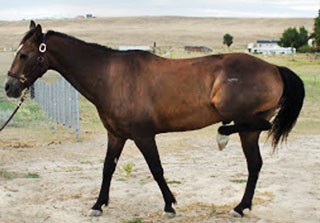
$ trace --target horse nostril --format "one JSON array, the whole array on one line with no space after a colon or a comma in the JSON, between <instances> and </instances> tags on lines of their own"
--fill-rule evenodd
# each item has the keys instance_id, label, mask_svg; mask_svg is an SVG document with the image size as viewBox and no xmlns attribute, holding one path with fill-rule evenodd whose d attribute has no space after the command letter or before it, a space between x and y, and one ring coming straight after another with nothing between
<instances>
[{"instance_id":1,"label":"horse nostril","mask_svg":"<svg viewBox=\"0 0 320 223\"><path fill-rule=\"evenodd\" d=\"M9 92L9 91L11 87L11 85L7 83L5 85L5 91L8 92Z\"/></svg>"}]
</instances>

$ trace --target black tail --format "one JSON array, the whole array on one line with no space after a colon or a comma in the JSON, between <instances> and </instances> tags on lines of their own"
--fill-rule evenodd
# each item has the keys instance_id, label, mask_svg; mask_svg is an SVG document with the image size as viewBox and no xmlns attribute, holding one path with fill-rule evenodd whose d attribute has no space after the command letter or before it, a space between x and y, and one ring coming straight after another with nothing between
<instances>
[{"instance_id":1,"label":"black tail","mask_svg":"<svg viewBox=\"0 0 320 223\"><path fill-rule=\"evenodd\" d=\"M289 69L285 67L278 67L279 70L284 83L284 88L282 97L279 104L279 110L277 114L272 123L272 127L268 134L273 136L273 148L275 149L280 141L282 142L285 141L296 122L302 108L305 95L304 85L301 79L294 72Z\"/></svg>"}]
</instances>

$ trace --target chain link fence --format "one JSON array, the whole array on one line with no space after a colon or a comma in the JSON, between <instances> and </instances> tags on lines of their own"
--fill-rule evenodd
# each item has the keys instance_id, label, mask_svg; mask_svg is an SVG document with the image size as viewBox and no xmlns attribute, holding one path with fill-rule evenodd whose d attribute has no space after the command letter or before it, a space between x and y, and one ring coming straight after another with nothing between
<instances>
[{"instance_id":1,"label":"chain link fence","mask_svg":"<svg viewBox=\"0 0 320 223\"><path fill-rule=\"evenodd\" d=\"M79 95L78 91L69 84L64 78L60 77L58 80L52 83L47 83L43 81L39 80L35 83L31 92L31 97L35 99L38 103L45 114L55 122L64 126L68 128L74 129L76 133L76 136L79 140L80 136L80 116Z\"/></svg>"}]
</instances>

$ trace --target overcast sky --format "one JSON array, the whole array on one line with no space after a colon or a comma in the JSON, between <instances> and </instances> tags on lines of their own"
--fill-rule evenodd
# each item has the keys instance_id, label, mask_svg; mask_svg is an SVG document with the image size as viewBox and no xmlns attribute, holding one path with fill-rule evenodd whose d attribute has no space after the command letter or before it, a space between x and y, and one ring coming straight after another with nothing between
<instances>
[{"instance_id":1,"label":"overcast sky","mask_svg":"<svg viewBox=\"0 0 320 223\"><path fill-rule=\"evenodd\" d=\"M101 17L130 16L154 16L167 15L184 16L207 17L306 17L313 18L317 16L320 5L320 0L221 0L217 1L213 0L30 0L0 0L0 20L13 20L30 19L53 18L71 18L80 15L84 15L90 13L96 16Z\"/></svg>"}]
</instances>

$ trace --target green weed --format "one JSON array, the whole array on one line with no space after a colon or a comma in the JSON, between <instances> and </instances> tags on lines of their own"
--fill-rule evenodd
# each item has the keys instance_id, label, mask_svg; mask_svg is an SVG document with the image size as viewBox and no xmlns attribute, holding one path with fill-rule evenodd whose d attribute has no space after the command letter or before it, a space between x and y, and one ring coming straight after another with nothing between
<instances>
[{"instance_id":1,"label":"green weed","mask_svg":"<svg viewBox=\"0 0 320 223\"><path fill-rule=\"evenodd\" d=\"M11 180L17 178L24 178L33 179L40 178L40 175L38 173L30 172L26 173L26 174L14 172L13 171L9 171L5 169L1 169L0 172L0 177L5 178L3 179Z\"/></svg>"},{"instance_id":2,"label":"green weed","mask_svg":"<svg viewBox=\"0 0 320 223\"><path fill-rule=\"evenodd\" d=\"M217 208L214 204L211 209L210 216L213 217L211 216L216 216L217 214Z\"/></svg>"},{"instance_id":3,"label":"green weed","mask_svg":"<svg viewBox=\"0 0 320 223\"><path fill-rule=\"evenodd\" d=\"M33 179L40 178L40 175L38 173L28 172L29 173L25 174L25 178Z\"/></svg>"},{"instance_id":4,"label":"green weed","mask_svg":"<svg viewBox=\"0 0 320 223\"><path fill-rule=\"evenodd\" d=\"M141 217L135 217L132 219L125 220L125 223L143 223L143 218Z\"/></svg>"},{"instance_id":5,"label":"green weed","mask_svg":"<svg viewBox=\"0 0 320 223\"><path fill-rule=\"evenodd\" d=\"M128 162L122 166L122 170L125 172L126 176L126 177L130 177L132 173L134 167L134 163L130 161L131 162Z\"/></svg>"},{"instance_id":6,"label":"green weed","mask_svg":"<svg viewBox=\"0 0 320 223\"><path fill-rule=\"evenodd\" d=\"M230 182L234 183L243 184L241 183L245 183L248 181L244 179L231 179Z\"/></svg>"},{"instance_id":7,"label":"green weed","mask_svg":"<svg viewBox=\"0 0 320 223\"><path fill-rule=\"evenodd\" d=\"M176 180L167 180L167 184L180 184L183 182Z\"/></svg>"},{"instance_id":8,"label":"green weed","mask_svg":"<svg viewBox=\"0 0 320 223\"><path fill-rule=\"evenodd\" d=\"M10 180L16 177L16 174L12 172L9 172L9 171L5 169L1 169L0 174L1 177L6 179L9 180Z\"/></svg>"}]
</instances>

